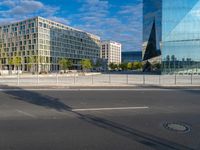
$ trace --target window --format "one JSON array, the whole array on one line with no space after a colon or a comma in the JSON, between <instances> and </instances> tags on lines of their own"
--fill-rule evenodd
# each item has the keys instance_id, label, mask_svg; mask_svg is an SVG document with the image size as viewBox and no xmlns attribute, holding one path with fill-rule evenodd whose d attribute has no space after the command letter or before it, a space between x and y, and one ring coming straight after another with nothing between
<instances>
[{"instance_id":1,"label":"window","mask_svg":"<svg viewBox=\"0 0 200 150\"><path fill-rule=\"evenodd\" d=\"M47 26L44 22L44 28L47 28Z\"/></svg>"},{"instance_id":2,"label":"window","mask_svg":"<svg viewBox=\"0 0 200 150\"><path fill-rule=\"evenodd\" d=\"M40 21L39 23L39 27L42 27L43 25Z\"/></svg>"},{"instance_id":3,"label":"window","mask_svg":"<svg viewBox=\"0 0 200 150\"><path fill-rule=\"evenodd\" d=\"M31 31L33 34L35 31L35 29L33 27Z\"/></svg>"}]
</instances>

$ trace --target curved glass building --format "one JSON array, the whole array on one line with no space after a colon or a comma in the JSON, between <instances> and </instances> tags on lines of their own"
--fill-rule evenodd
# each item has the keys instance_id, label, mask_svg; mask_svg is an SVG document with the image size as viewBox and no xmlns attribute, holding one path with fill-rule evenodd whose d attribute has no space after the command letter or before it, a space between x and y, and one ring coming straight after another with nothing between
<instances>
[{"instance_id":1,"label":"curved glass building","mask_svg":"<svg viewBox=\"0 0 200 150\"><path fill-rule=\"evenodd\" d=\"M158 69L164 74L169 74L173 73L182 74L200 74L200 0L143 0L143 61L147 64L144 70L153 70ZM160 67L155 68L159 65Z\"/></svg>"}]
</instances>

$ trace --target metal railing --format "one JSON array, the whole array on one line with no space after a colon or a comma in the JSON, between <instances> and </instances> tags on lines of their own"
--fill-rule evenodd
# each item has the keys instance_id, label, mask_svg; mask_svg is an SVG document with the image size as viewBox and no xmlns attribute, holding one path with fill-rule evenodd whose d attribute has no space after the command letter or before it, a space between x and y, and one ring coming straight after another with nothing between
<instances>
[{"instance_id":1,"label":"metal railing","mask_svg":"<svg viewBox=\"0 0 200 150\"><path fill-rule=\"evenodd\" d=\"M23 86L36 85L34 86L41 85L67 85L65 86L72 85L102 85L100 86L109 85L182 85L180 86L189 85L200 85L200 75L192 75L194 74L188 75L145 75L123 74L96 74L90 73L88 74L72 73L70 74L58 74L38 75L39 74L33 75L20 75L22 74L7 76L0 76L0 84L3 85L19 85Z\"/></svg>"}]
</instances>

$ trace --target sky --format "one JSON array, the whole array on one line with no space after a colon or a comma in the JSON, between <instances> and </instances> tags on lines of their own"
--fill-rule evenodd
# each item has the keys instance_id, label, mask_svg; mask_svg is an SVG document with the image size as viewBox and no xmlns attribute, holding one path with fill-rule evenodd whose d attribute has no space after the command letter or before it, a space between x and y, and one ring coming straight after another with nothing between
<instances>
[{"instance_id":1,"label":"sky","mask_svg":"<svg viewBox=\"0 0 200 150\"><path fill-rule=\"evenodd\" d=\"M0 25L8 24L12 22L23 20L32 17L39 16L59 22L82 30L95 34L101 37L101 40L113 40L122 43L122 51L134 51L141 50L142 36L142 0L0 0Z\"/></svg>"}]
</instances>

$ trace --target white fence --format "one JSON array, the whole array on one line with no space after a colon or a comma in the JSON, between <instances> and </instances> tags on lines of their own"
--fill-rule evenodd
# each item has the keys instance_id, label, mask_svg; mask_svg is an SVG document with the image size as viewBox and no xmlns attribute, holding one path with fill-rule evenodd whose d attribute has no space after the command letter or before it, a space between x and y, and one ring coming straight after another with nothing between
<instances>
[{"instance_id":1,"label":"white fence","mask_svg":"<svg viewBox=\"0 0 200 150\"><path fill-rule=\"evenodd\" d=\"M9 76L3 76L5 75L0 76L0 85L18 85L27 86L48 85L62 85L66 86L75 85L85 86L90 85L96 85L100 86L109 85L159 85L182 85L180 86L189 85L195 85L200 86L200 75L143 75L121 74L107 74L91 73L87 74L79 73L73 73L69 74L60 74L38 75L19 75L21 74Z\"/></svg>"}]
</instances>

